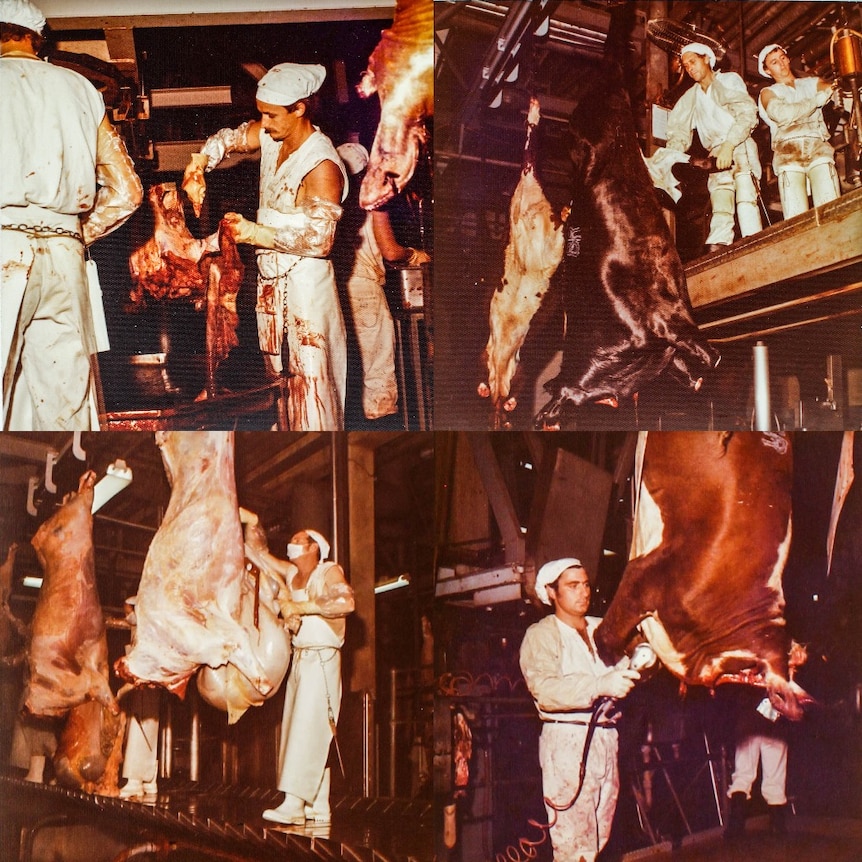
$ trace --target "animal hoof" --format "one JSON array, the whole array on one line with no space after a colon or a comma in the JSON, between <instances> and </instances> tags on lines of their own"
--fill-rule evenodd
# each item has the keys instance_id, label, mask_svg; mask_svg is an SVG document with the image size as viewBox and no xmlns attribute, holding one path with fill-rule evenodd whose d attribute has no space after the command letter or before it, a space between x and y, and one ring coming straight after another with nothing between
<instances>
[{"instance_id":1,"label":"animal hoof","mask_svg":"<svg viewBox=\"0 0 862 862\"><path fill-rule=\"evenodd\" d=\"M490 396L490 388L487 383L482 383L478 384L477 391L478 395L483 398L486 398Z\"/></svg>"},{"instance_id":2,"label":"animal hoof","mask_svg":"<svg viewBox=\"0 0 862 862\"><path fill-rule=\"evenodd\" d=\"M511 412L515 410L517 406L517 399L514 397L509 397L503 404L503 409L507 412Z\"/></svg>"}]
</instances>

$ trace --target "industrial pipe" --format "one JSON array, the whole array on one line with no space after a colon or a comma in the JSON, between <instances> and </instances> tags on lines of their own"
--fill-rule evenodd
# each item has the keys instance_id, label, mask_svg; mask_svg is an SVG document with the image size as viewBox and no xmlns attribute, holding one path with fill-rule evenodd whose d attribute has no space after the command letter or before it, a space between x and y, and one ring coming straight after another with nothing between
<instances>
[{"instance_id":1,"label":"industrial pipe","mask_svg":"<svg viewBox=\"0 0 862 862\"><path fill-rule=\"evenodd\" d=\"M771 416L768 349L762 341L758 341L753 348L754 370L754 392L755 414L754 431L771 431Z\"/></svg>"}]
</instances>

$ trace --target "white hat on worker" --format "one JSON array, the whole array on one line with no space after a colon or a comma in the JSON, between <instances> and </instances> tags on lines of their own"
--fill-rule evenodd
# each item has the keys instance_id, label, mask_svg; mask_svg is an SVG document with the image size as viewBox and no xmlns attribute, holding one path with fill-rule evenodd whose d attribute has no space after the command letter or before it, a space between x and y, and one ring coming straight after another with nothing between
<instances>
[{"instance_id":1,"label":"white hat on worker","mask_svg":"<svg viewBox=\"0 0 862 862\"><path fill-rule=\"evenodd\" d=\"M775 50L785 50L782 46L776 43L770 43L761 50L758 55L758 69L761 75L761 76L772 79L772 75L766 70L765 63L766 57Z\"/></svg>"},{"instance_id":2,"label":"white hat on worker","mask_svg":"<svg viewBox=\"0 0 862 862\"><path fill-rule=\"evenodd\" d=\"M19 26L35 32L41 35L46 23L46 19L40 10L28 0L0 0L0 22Z\"/></svg>"},{"instance_id":3,"label":"white hat on worker","mask_svg":"<svg viewBox=\"0 0 862 862\"><path fill-rule=\"evenodd\" d=\"M563 558L547 562L540 568L537 574L535 590L538 598L543 604L550 605L551 601L547 591L547 586L554 583L564 571L570 568L584 568L580 560L573 558Z\"/></svg>"},{"instance_id":4,"label":"white hat on worker","mask_svg":"<svg viewBox=\"0 0 862 862\"><path fill-rule=\"evenodd\" d=\"M356 175L366 168L369 160L369 154L366 148L361 144L354 142L347 142L337 146L337 152L351 175Z\"/></svg>"},{"instance_id":5,"label":"white hat on worker","mask_svg":"<svg viewBox=\"0 0 862 862\"><path fill-rule=\"evenodd\" d=\"M684 53L695 53L704 56L708 59L710 67L714 70L716 62L716 56L712 48L703 43L696 42L692 42L681 48L679 54L681 58Z\"/></svg>"},{"instance_id":6,"label":"white hat on worker","mask_svg":"<svg viewBox=\"0 0 862 862\"><path fill-rule=\"evenodd\" d=\"M327 560L330 552L330 546L326 539L317 531L310 529L306 529L305 531L310 538L318 545L320 552L320 562Z\"/></svg>"},{"instance_id":7,"label":"white hat on worker","mask_svg":"<svg viewBox=\"0 0 862 862\"><path fill-rule=\"evenodd\" d=\"M302 99L307 98L319 89L326 77L326 70L322 65L309 64L282 63L271 68L258 82L256 99L267 104L289 106Z\"/></svg>"}]
</instances>

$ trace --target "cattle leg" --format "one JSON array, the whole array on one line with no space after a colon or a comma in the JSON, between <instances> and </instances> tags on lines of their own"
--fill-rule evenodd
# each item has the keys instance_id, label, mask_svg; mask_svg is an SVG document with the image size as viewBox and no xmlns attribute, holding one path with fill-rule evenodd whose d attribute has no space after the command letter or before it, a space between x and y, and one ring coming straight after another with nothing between
<instances>
[{"instance_id":1,"label":"cattle leg","mask_svg":"<svg viewBox=\"0 0 862 862\"><path fill-rule=\"evenodd\" d=\"M643 609L656 606L649 595L653 588L654 577L649 573L654 572L656 554L649 554L639 560L631 561L626 570L626 602L614 601L593 635L599 655L606 664L611 665L616 664L640 638L637 631L638 626L644 618Z\"/></svg>"}]
</instances>

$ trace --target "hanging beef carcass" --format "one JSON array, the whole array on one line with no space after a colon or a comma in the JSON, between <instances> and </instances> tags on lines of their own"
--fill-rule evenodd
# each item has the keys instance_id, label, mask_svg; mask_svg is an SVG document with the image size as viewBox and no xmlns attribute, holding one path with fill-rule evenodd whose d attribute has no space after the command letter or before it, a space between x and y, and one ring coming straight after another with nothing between
<instances>
[{"instance_id":1,"label":"hanging beef carcass","mask_svg":"<svg viewBox=\"0 0 862 862\"><path fill-rule=\"evenodd\" d=\"M25 710L38 716L64 716L71 708L88 700L96 700L116 714L119 710L108 682L108 658L104 619L96 586L92 534L92 506L96 474L89 470L81 477L78 492L70 495L59 510L40 526L31 542L44 571L44 577L31 625L31 638L29 648L29 680L26 687Z\"/></svg>"},{"instance_id":2,"label":"hanging beef carcass","mask_svg":"<svg viewBox=\"0 0 862 862\"><path fill-rule=\"evenodd\" d=\"M257 516L240 508L240 519L243 524L246 565L243 571L239 618L272 682L272 693L278 690L289 665L291 652L290 643L280 617L280 600L288 598L285 579L288 573L295 571L293 564L280 560L269 553L266 536ZM231 663L219 667L203 666L196 679L198 690L208 703L228 713L230 723L234 723L248 707L261 705L267 696L257 688Z\"/></svg>"},{"instance_id":3,"label":"hanging beef carcass","mask_svg":"<svg viewBox=\"0 0 862 862\"><path fill-rule=\"evenodd\" d=\"M603 660L613 663L638 640L646 639L667 668L684 683L712 688L727 681L764 687L775 709L797 720L808 697L792 679L792 668L805 659L785 629L782 575L791 539L792 448L789 439L782 434L747 432L663 432L640 437L635 532L630 558L616 593L594 637Z\"/></svg>"},{"instance_id":4,"label":"hanging beef carcass","mask_svg":"<svg viewBox=\"0 0 862 862\"><path fill-rule=\"evenodd\" d=\"M629 22L633 4L620 4L613 8L603 65L585 77L570 122L570 141L572 209L567 222L567 252L557 275L564 287L567 324L560 375L545 384L552 398L535 419L538 427L559 427L563 408L591 403L618 404L620 399L634 395L665 371L690 388L699 390L705 372L717 363L719 356L694 325L682 266L642 156L623 74Z\"/></svg>"},{"instance_id":5,"label":"hanging beef carcass","mask_svg":"<svg viewBox=\"0 0 862 862\"><path fill-rule=\"evenodd\" d=\"M380 100L381 115L371 150L368 168L361 187L359 201L361 207L370 210L380 207L401 191L413 175L421 148L427 141L428 132L424 120L433 115L433 0L397 0L392 27L383 31L381 39L369 59L368 67L357 89L361 96L367 97L376 92Z\"/></svg>"},{"instance_id":6,"label":"hanging beef carcass","mask_svg":"<svg viewBox=\"0 0 862 862\"><path fill-rule=\"evenodd\" d=\"M171 498L164 518L149 548L137 594L135 631L129 653L114 664L118 674L133 685L159 685L183 698L188 682L202 665L217 670L218 674L207 674L201 693L211 694L215 704L227 709L230 722L238 720L253 698L257 704L277 690L289 662L288 639L269 604L259 604L259 625L254 625L255 594L245 565L242 530L238 510L234 471L234 432L157 432L156 439L171 486Z\"/></svg>"},{"instance_id":7,"label":"hanging beef carcass","mask_svg":"<svg viewBox=\"0 0 862 862\"><path fill-rule=\"evenodd\" d=\"M92 510L96 474L89 470L81 478L77 493L69 495L59 510L41 525L31 541L44 571L43 582L32 620L28 660L28 679L25 687L24 712L38 717L66 717L54 759L55 773L60 783L107 795L117 795L117 768L124 720L109 685L108 648L103 614L96 585L92 533Z\"/></svg>"},{"instance_id":8,"label":"hanging beef carcass","mask_svg":"<svg viewBox=\"0 0 862 862\"><path fill-rule=\"evenodd\" d=\"M157 300L185 300L191 302L197 310L206 309L206 345L208 361L208 390L212 393L215 368L239 342L236 333L238 322L236 298L244 276L244 267L230 232L222 222L216 234L200 240L193 237L186 224L181 199L174 182L151 186L148 196L154 215L154 234L149 240L133 252L129 259L130 274L133 286L127 310L134 311L145 307L148 297Z\"/></svg>"},{"instance_id":9,"label":"hanging beef carcass","mask_svg":"<svg viewBox=\"0 0 862 862\"><path fill-rule=\"evenodd\" d=\"M516 407L516 398L510 394L512 381L519 359L519 354L533 318L547 293L551 279L562 258L564 243L563 224L568 213L556 214L544 193L535 171L536 152L535 135L540 117L539 101L531 98L526 124L527 132L521 174L510 204L510 237L505 253L505 262L502 280L492 297L489 316L490 333L485 352L488 374L487 382L481 383L478 390L481 397L490 397L494 409L492 427L497 428L508 426L505 415Z\"/></svg>"}]
</instances>

